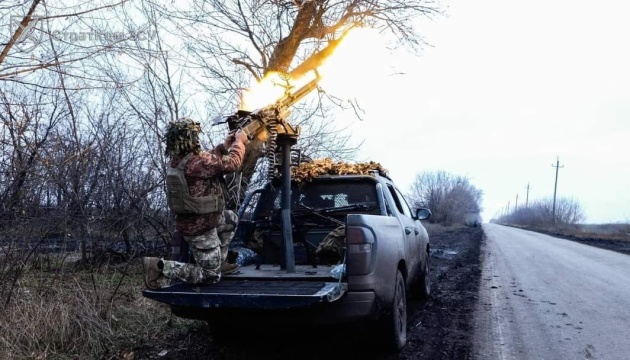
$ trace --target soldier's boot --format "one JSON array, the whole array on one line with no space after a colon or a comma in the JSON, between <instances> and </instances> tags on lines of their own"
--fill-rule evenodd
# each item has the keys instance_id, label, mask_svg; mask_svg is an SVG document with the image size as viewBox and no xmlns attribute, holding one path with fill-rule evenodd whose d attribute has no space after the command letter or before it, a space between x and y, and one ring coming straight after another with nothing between
<instances>
[{"instance_id":1,"label":"soldier's boot","mask_svg":"<svg viewBox=\"0 0 630 360\"><path fill-rule=\"evenodd\" d=\"M148 288L153 289L157 289L161 288L160 280L164 278L162 271L160 267L160 259L156 257L144 257L143 262L145 273L145 284Z\"/></svg>"},{"instance_id":2,"label":"soldier's boot","mask_svg":"<svg viewBox=\"0 0 630 360\"><path fill-rule=\"evenodd\" d=\"M227 275L235 273L240 267L241 266L235 263L228 263L227 261L222 263L220 270L222 275Z\"/></svg>"}]
</instances>

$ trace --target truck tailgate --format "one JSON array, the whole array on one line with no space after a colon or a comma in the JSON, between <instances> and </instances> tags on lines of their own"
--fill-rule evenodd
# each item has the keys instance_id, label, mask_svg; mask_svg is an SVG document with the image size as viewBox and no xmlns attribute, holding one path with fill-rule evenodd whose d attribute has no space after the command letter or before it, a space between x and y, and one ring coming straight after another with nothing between
<instances>
[{"instance_id":1,"label":"truck tailgate","mask_svg":"<svg viewBox=\"0 0 630 360\"><path fill-rule=\"evenodd\" d=\"M206 308L277 309L290 309L303 308L323 303L330 303L339 299L345 292L347 288L346 283L315 281L284 281L262 280L230 280L226 279L216 284L204 286L193 286L182 283L156 290L145 289L142 294L148 298L174 306Z\"/></svg>"}]
</instances>

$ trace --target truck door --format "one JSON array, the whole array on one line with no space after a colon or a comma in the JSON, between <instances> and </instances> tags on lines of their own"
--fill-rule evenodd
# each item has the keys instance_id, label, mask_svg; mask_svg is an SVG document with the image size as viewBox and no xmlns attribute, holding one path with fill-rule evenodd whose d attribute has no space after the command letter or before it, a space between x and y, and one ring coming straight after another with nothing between
<instances>
[{"instance_id":1,"label":"truck door","mask_svg":"<svg viewBox=\"0 0 630 360\"><path fill-rule=\"evenodd\" d=\"M400 215L401 224L405 235L405 246L406 260L410 271L414 270L415 267L421 257L421 247L418 240L420 232L414 219L411 210L399 190L388 183L388 189L394 201L397 210Z\"/></svg>"}]
</instances>

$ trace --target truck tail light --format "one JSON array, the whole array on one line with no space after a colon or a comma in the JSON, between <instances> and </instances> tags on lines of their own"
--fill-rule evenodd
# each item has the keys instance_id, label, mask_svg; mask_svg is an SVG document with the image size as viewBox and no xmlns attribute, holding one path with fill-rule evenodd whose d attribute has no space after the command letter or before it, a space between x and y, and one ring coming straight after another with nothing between
<instances>
[{"instance_id":1,"label":"truck tail light","mask_svg":"<svg viewBox=\"0 0 630 360\"><path fill-rule=\"evenodd\" d=\"M372 248L372 244L351 244L348 246L349 252L355 253L366 252L371 252Z\"/></svg>"},{"instance_id":2,"label":"truck tail light","mask_svg":"<svg viewBox=\"0 0 630 360\"><path fill-rule=\"evenodd\" d=\"M363 227L349 227L347 230L347 236L348 248L349 252L371 252L374 241L374 236L372 232L368 229Z\"/></svg>"},{"instance_id":3,"label":"truck tail light","mask_svg":"<svg viewBox=\"0 0 630 360\"><path fill-rule=\"evenodd\" d=\"M375 241L375 237L371 229L365 227L355 226L349 226L346 231L347 251L348 256L347 261L347 270L349 275L360 275L370 273L372 262L372 252Z\"/></svg>"},{"instance_id":4,"label":"truck tail light","mask_svg":"<svg viewBox=\"0 0 630 360\"><path fill-rule=\"evenodd\" d=\"M374 236L370 229L363 227L358 227L348 227L346 232L347 240L348 244L370 244L374 243Z\"/></svg>"}]
</instances>

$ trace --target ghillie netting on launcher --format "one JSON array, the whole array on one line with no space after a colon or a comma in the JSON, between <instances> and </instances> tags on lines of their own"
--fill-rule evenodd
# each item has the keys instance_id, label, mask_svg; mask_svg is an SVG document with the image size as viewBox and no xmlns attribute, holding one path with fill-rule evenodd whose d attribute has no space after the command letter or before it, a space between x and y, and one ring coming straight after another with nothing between
<instances>
[{"instance_id":1,"label":"ghillie netting on launcher","mask_svg":"<svg viewBox=\"0 0 630 360\"><path fill-rule=\"evenodd\" d=\"M378 171L382 175L387 175L387 170L380 164L376 162L349 163L342 161L335 161L330 158L323 158L301 163L299 166L291 168L291 175L293 180L297 182L307 182L312 180L313 178L324 175L367 175L374 176L374 170Z\"/></svg>"}]
</instances>

